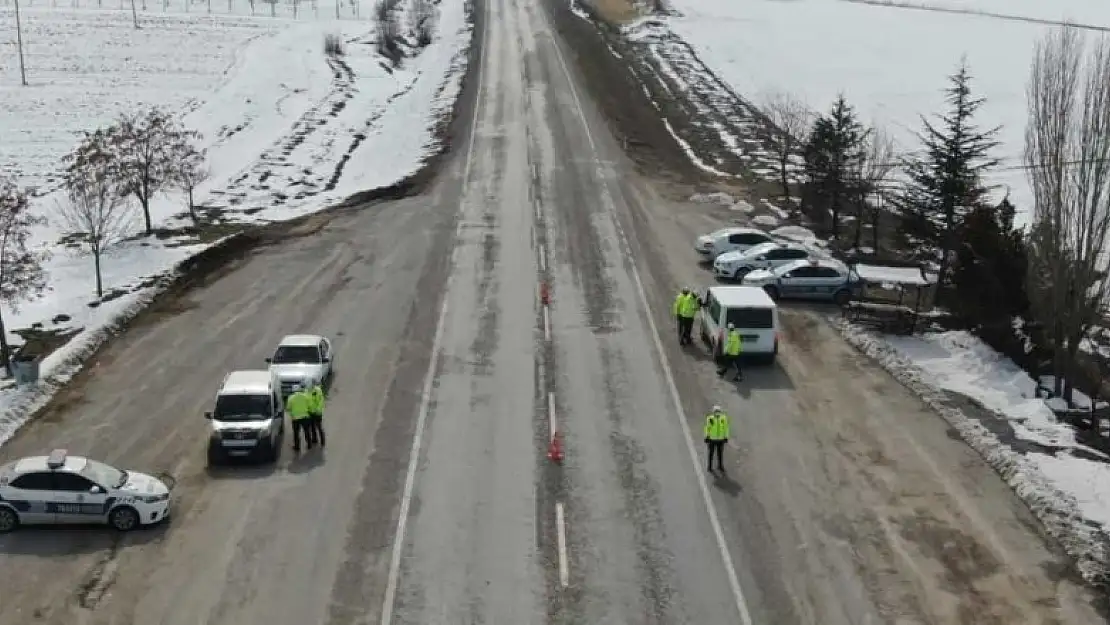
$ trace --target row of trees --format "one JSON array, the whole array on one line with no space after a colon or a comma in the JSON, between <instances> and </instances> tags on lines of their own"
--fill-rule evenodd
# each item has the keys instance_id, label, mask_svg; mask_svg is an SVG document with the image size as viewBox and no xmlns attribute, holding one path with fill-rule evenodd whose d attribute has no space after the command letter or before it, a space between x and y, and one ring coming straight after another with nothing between
<instances>
[{"instance_id":1,"label":"row of trees","mask_svg":"<svg viewBox=\"0 0 1110 625\"><path fill-rule=\"evenodd\" d=\"M842 95L826 113L812 117L803 106L780 95L764 104L765 113L782 132L777 145L783 194L790 195L789 165L793 154L801 153L804 173L800 208L838 238L844 215L856 216L851 247L860 248L863 224L871 223L874 249L879 250L879 218L885 214L896 220L903 243L939 266L935 303L949 309L993 344L1033 369L1039 365L1024 346L1030 338L1046 354L1055 375L1056 393L1070 402L1081 342L1104 319L1110 288L1110 54L1110 40L1103 38L1089 51L1078 29L1063 26L1037 45L1027 92L1029 112L1023 163L1034 194L1033 221L1026 230L1014 227L1015 208L1007 197L997 203L985 176L999 167L997 127L983 128L974 122L984 99L973 96L966 62L951 76L945 94L947 111L931 120L922 118L921 150L897 158L890 138L877 128L864 126ZM1035 337L1016 336L1014 318L1030 319Z\"/></svg>"},{"instance_id":2,"label":"row of trees","mask_svg":"<svg viewBox=\"0 0 1110 625\"><path fill-rule=\"evenodd\" d=\"M97 298L104 296L101 262L104 251L138 230L136 222L142 217L142 231L150 235L154 230L150 207L152 199L159 193L174 190L183 191L194 223L199 220L193 199L193 191L207 176L204 151L195 145L200 135L185 128L165 110L155 107L139 113L125 113L107 127L85 133L75 149L64 158L64 199L56 202L56 224L90 253L93 261ZM34 230L52 220L32 212L29 193L10 180L0 179L0 302L15 310L20 303L41 295L48 286L43 264L49 257L48 252L31 243ZM0 315L0 358L10 373L10 352L3 320Z\"/></svg>"}]
</instances>

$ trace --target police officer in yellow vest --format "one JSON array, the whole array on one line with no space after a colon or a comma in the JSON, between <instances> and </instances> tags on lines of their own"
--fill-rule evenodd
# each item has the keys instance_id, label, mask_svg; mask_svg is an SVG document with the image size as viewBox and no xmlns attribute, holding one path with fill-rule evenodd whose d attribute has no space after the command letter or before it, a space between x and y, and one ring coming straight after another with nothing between
<instances>
[{"instance_id":1,"label":"police officer in yellow vest","mask_svg":"<svg viewBox=\"0 0 1110 625\"><path fill-rule=\"evenodd\" d=\"M293 387L293 393L288 396L285 401L285 408L292 422L293 438L293 450L298 453L301 447L300 443L301 433L303 432L309 450L314 446L311 435L312 420L311 413L313 400L299 383Z\"/></svg>"},{"instance_id":2,"label":"police officer in yellow vest","mask_svg":"<svg viewBox=\"0 0 1110 625\"><path fill-rule=\"evenodd\" d=\"M696 314L699 308L699 301L697 296L692 293L688 287L684 287L680 293L676 298L673 307L673 313L676 318L679 333L680 345L692 344L692 330Z\"/></svg>"},{"instance_id":3,"label":"police officer in yellow vest","mask_svg":"<svg viewBox=\"0 0 1110 625\"><path fill-rule=\"evenodd\" d=\"M735 380L742 380L742 374L740 362L742 350L742 340L739 331L735 329L734 324L729 323L726 340L722 350L722 360L717 372L719 376L724 376L730 367L734 367L736 371Z\"/></svg>"},{"instance_id":4,"label":"police officer in yellow vest","mask_svg":"<svg viewBox=\"0 0 1110 625\"><path fill-rule=\"evenodd\" d=\"M723 472L723 449L729 437L730 429L728 417L718 404L707 416L704 430L708 459L708 470L713 472L713 458L716 454L718 469Z\"/></svg>"},{"instance_id":5,"label":"police officer in yellow vest","mask_svg":"<svg viewBox=\"0 0 1110 625\"><path fill-rule=\"evenodd\" d=\"M322 422L325 404L325 396L321 384L314 379L311 383L312 387L309 392L309 396L312 401L310 412L311 418L309 432L309 448L313 443L318 442L322 448L325 446L325 436Z\"/></svg>"}]
</instances>

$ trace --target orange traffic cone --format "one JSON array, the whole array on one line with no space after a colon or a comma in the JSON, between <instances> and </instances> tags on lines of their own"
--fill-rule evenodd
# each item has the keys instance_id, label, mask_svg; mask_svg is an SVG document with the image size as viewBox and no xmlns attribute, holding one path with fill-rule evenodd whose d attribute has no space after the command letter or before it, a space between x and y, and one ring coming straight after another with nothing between
<instances>
[{"instance_id":1,"label":"orange traffic cone","mask_svg":"<svg viewBox=\"0 0 1110 625\"><path fill-rule=\"evenodd\" d=\"M549 446L548 455L549 459L557 463L562 463L564 455L561 443L561 435L557 430L552 436Z\"/></svg>"},{"instance_id":2,"label":"orange traffic cone","mask_svg":"<svg viewBox=\"0 0 1110 625\"><path fill-rule=\"evenodd\" d=\"M541 295L541 302L545 305L549 304L550 300L550 295L548 283L545 281L541 283L540 297Z\"/></svg>"}]
</instances>

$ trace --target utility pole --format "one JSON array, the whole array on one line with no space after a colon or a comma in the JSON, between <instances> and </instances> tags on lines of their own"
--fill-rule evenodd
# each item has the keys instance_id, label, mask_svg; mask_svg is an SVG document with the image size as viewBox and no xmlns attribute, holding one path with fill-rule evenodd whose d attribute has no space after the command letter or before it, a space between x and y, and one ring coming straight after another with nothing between
<instances>
[{"instance_id":1,"label":"utility pole","mask_svg":"<svg viewBox=\"0 0 1110 625\"><path fill-rule=\"evenodd\" d=\"M17 35L17 43L22 86L26 86L28 85L26 77L22 38L21 31L21 20L20 15L19 0L15 0L15 15Z\"/></svg>"}]
</instances>

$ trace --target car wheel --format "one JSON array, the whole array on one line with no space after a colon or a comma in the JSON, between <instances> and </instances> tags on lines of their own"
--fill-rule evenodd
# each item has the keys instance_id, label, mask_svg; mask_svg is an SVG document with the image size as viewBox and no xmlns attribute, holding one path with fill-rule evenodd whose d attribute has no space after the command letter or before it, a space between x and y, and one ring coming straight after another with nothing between
<instances>
[{"instance_id":1,"label":"car wheel","mask_svg":"<svg viewBox=\"0 0 1110 625\"><path fill-rule=\"evenodd\" d=\"M123 532L130 531L138 527L140 519L138 513L135 509L128 506L121 506L112 510L109 516L109 523L112 528L118 531Z\"/></svg>"},{"instance_id":2,"label":"car wheel","mask_svg":"<svg viewBox=\"0 0 1110 625\"><path fill-rule=\"evenodd\" d=\"M18 515L14 510L8 507L0 507L0 534L11 532L18 528L20 522Z\"/></svg>"},{"instance_id":3,"label":"car wheel","mask_svg":"<svg viewBox=\"0 0 1110 625\"><path fill-rule=\"evenodd\" d=\"M779 300L779 292L776 286L769 285L764 287L765 291L772 300Z\"/></svg>"},{"instance_id":4,"label":"car wheel","mask_svg":"<svg viewBox=\"0 0 1110 625\"><path fill-rule=\"evenodd\" d=\"M209 445L207 452L207 462L208 466L213 467L218 466L222 460L222 453L215 445Z\"/></svg>"},{"instance_id":5,"label":"car wheel","mask_svg":"<svg viewBox=\"0 0 1110 625\"><path fill-rule=\"evenodd\" d=\"M733 276L733 281L739 282L743 280L744 276L748 274L752 269L749 267L741 267L736 270Z\"/></svg>"},{"instance_id":6,"label":"car wheel","mask_svg":"<svg viewBox=\"0 0 1110 625\"><path fill-rule=\"evenodd\" d=\"M835 304L842 307L847 305L851 299L851 293L847 290L841 290L836 292L833 299Z\"/></svg>"}]
</instances>

